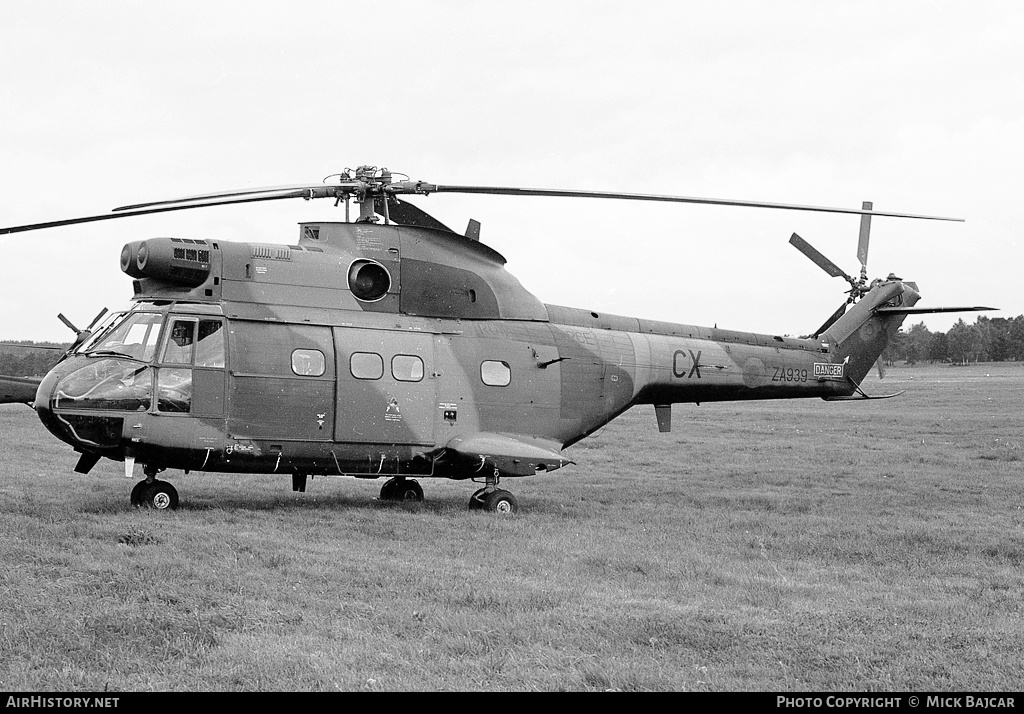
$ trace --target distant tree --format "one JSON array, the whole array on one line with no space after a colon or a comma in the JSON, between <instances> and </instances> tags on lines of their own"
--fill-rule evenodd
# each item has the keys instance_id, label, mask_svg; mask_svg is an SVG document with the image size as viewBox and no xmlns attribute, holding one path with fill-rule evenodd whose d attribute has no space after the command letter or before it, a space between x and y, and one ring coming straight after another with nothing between
<instances>
[{"instance_id":1,"label":"distant tree","mask_svg":"<svg viewBox=\"0 0 1024 714\"><path fill-rule=\"evenodd\" d=\"M1009 322L1007 338L1009 359L1017 361L1024 361L1024 315L1009 319Z\"/></svg>"},{"instance_id":2,"label":"distant tree","mask_svg":"<svg viewBox=\"0 0 1024 714\"><path fill-rule=\"evenodd\" d=\"M933 361L944 362L949 360L948 342L946 333L940 332L932 334L928 344L928 359Z\"/></svg>"},{"instance_id":3,"label":"distant tree","mask_svg":"<svg viewBox=\"0 0 1024 714\"><path fill-rule=\"evenodd\" d=\"M921 360L930 359L930 343L932 338L932 334L923 322L911 326L907 334L905 353L905 358L908 364L912 365Z\"/></svg>"},{"instance_id":4,"label":"distant tree","mask_svg":"<svg viewBox=\"0 0 1024 714\"><path fill-rule=\"evenodd\" d=\"M1010 330L1011 320L999 317L995 318L982 317L978 318L977 325L983 331L985 344L985 357L991 361L1005 361L1011 359L1010 352Z\"/></svg>"},{"instance_id":5,"label":"distant tree","mask_svg":"<svg viewBox=\"0 0 1024 714\"><path fill-rule=\"evenodd\" d=\"M983 334L977 325L967 325L961 317L956 324L952 326L947 336L949 354L953 360L965 364L969 363L972 359L977 360L984 346Z\"/></svg>"}]
</instances>

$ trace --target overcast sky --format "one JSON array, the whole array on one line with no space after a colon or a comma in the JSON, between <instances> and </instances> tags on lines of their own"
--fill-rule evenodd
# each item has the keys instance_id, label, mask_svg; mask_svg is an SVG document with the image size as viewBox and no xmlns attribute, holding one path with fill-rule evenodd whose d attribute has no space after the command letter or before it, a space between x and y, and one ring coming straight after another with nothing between
<instances>
[{"instance_id":1,"label":"overcast sky","mask_svg":"<svg viewBox=\"0 0 1024 714\"><path fill-rule=\"evenodd\" d=\"M1024 5L1014 2L523 2L246 2L3 2L0 11L0 227L108 212L117 205L234 188L313 182L347 167L376 164L428 182L673 194L854 207L871 200L877 209L965 218L965 224L875 218L868 273L917 281L926 306L993 304L1005 318L1023 314L1024 222ZM771 210L575 199L435 195L413 201L458 231L473 217L482 222L482 240L506 256L509 270L544 302L627 315L777 334L803 334L816 328L844 299L845 281L829 277L786 243L794 230L855 275L858 218ZM118 269L124 243L156 236L295 243L299 221L344 219L331 202L279 202L161 214L0 237L0 339L67 340L72 335L55 317L61 311L82 327L103 307L119 308L131 298L131 280ZM945 331L960 316L924 316L929 329Z\"/></svg>"}]
</instances>

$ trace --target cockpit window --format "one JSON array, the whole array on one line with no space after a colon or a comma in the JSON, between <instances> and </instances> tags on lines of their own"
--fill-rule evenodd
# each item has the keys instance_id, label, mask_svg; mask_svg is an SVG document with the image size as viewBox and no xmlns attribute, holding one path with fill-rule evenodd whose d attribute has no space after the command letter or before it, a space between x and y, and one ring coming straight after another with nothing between
<instances>
[{"instance_id":1,"label":"cockpit window","mask_svg":"<svg viewBox=\"0 0 1024 714\"><path fill-rule=\"evenodd\" d=\"M162 315L153 313L126 313L120 321L114 320L109 327L86 344L79 352L84 354L123 357L143 361L150 361L155 354L159 341L161 331Z\"/></svg>"},{"instance_id":2,"label":"cockpit window","mask_svg":"<svg viewBox=\"0 0 1024 714\"><path fill-rule=\"evenodd\" d=\"M152 392L153 368L136 362L113 358L109 359L85 360L81 367L65 376L57 383L53 398L53 408L101 410L144 411L149 410Z\"/></svg>"},{"instance_id":3,"label":"cockpit window","mask_svg":"<svg viewBox=\"0 0 1024 714\"><path fill-rule=\"evenodd\" d=\"M170 364L181 364L192 365L195 343L195 335L196 321L174 319L161 361Z\"/></svg>"},{"instance_id":4,"label":"cockpit window","mask_svg":"<svg viewBox=\"0 0 1024 714\"><path fill-rule=\"evenodd\" d=\"M200 320L198 326L198 338L196 350L195 363L196 367L224 367L225 344L224 335L222 329L223 323L218 320Z\"/></svg>"},{"instance_id":5,"label":"cockpit window","mask_svg":"<svg viewBox=\"0 0 1024 714\"><path fill-rule=\"evenodd\" d=\"M198 367L223 367L225 351L223 325L220 320L172 317L169 323L169 332L160 362L167 364L194 365Z\"/></svg>"}]
</instances>

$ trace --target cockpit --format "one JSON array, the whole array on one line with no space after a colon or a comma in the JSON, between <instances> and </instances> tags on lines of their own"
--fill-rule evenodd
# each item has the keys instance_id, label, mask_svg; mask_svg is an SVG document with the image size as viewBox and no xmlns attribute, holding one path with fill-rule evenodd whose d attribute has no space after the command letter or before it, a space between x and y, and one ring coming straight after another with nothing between
<instances>
[{"instance_id":1,"label":"cockpit","mask_svg":"<svg viewBox=\"0 0 1024 714\"><path fill-rule=\"evenodd\" d=\"M225 363L224 321L220 316L196 314L179 314L168 305L137 303L131 309L113 314L97 328L93 335L76 348L66 363L65 370L49 396L49 406L55 411L79 410L191 412L193 399L193 371L197 368L223 368Z\"/></svg>"}]
</instances>

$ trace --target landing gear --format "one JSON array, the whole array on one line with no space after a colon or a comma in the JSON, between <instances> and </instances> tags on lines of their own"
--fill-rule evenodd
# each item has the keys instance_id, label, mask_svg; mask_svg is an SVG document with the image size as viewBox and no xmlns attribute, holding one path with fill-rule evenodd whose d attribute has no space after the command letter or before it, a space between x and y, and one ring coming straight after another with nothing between
<instances>
[{"instance_id":1,"label":"landing gear","mask_svg":"<svg viewBox=\"0 0 1024 714\"><path fill-rule=\"evenodd\" d=\"M380 500L387 501L405 501L422 502L424 496L422 488L418 481L401 477L394 477L385 482L380 491Z\"/></svg>"},{"instance_id":2,"label":"landing gear","mask_svg":"<svg viewBox=\"0 0 1024 714\"><path fill-rule=\"evenodd\" d=\"M469 504L470 510L485 510L505 515L510 515L518 512L518 501L512 493L503 489L496 489L489 492L482 488L471 497Z\"/></svg>"},{"instance_id":3,"label":"landing gear","mask_svg":"<svg viewBox=\"0 0 1024 714\"><path fill-rule=\"evenodd\" d=\"M177 508L179 503L178 493L171 483L155 479L151 481L143 480L137 483L132 490L130 497L131 506L144 507L160 510L173 510Z\"/></svg>"},{"instance_id":4,"label":"landing gear","mask_svg":"<svg viewBox=\"0 0 1024 714\"><path fill-rule=\"evenodd\" d=\"M148 465L143 468L146 478L136 484L133 488L130 495L130 502L132 506L152 508L158 510L173 510L178 507L179 499L176 489L168 482L156 479L156 475L164 469Z\"/></svg>"},{"instance_id":5,"label":"landing gear","mask_svg":"<svg viewBox=\"0 0 1024 714\"><path fill-rule=\"evenodd\" d=\"M487 476L486 481L487 485L474 493L471 497L469 503L469 510L485 510L505 515L515 514L518 510L518 502L514 495L507 490L496 488L499 481L498 476Z\"/></svg>"},{"instance_id":6,"label":"landing gear","mask_svg":"<svg viewBox=\"0 0 1024 714\"><path fill-rule=\"evenodd\" d=\"M143 498L143 505L159 510L175 510L178 506L179 498L176 490L169 482L156 480L145 491Z\"/></svg>"}]
</instances>

